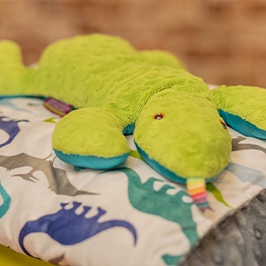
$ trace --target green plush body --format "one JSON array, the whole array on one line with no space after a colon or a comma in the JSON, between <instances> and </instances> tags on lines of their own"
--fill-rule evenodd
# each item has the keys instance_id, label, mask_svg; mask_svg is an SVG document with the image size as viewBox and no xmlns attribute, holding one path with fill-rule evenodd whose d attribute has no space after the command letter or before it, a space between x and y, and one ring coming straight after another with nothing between
<instances>
[{"instance_id":1,"label":"green plush body","mask_svg":"<svg viewBox=\"0 0 266 266\"><path fill-rule=\"evenodd\" d=\"M266 91L260 88L242 87L222 87L211 91L202 79L190 74L173 55L160 51L138 51L126 41L120 38L97 34L86 36L79 36L71 39L59 41L49 46L42 55L36 68L27 68L23 66L18 46L12 42L4 41L0 43L0 95L34 95L51 96L75 106L78 110L73 111L60 120L55 129L53 136L53 147L60 158L67 162L78 166L99 169L106 169L114 167L126 160L130 152L124 133L134 133L134 140L141 155L151 166L171 180L183 183L189 178L202 178L209 181L222 171L229 164L231 149L231 139L221 116L233 127L240 121L249 125L242 133L249 135L245 130L251 130L254 137L266 139Z\"/></svg>"}]
</instances>

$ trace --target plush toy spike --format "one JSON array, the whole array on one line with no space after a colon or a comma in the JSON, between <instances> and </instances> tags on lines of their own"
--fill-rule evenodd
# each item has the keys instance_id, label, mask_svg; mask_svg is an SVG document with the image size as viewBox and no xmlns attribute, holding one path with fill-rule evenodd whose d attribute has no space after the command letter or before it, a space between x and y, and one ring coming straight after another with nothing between
<instances>
[{"instance_id":1,"label":"plush toy spike","mask_svg":"<svg viewBox=\"0 0 266 266\"><path fill-rule=\"evenodd\" d=\"M209 204L207 198L206 188L206 184L205 179L201 178L188 178L187 181L187 186L188 192L191 197L200 210L204 212L206 209L210 209Z\"/></svg>"}]
</instances>

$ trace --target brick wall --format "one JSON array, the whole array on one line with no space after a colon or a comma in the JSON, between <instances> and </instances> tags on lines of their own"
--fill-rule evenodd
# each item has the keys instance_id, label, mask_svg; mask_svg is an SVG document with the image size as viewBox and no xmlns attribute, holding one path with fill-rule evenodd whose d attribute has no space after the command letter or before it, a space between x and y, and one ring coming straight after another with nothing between
<instances>
[{"instance_id":1,"label":"brick wall","mask_svg":"<svg viewBox=\"0 0 266 266\"><path fill-rule=\"evenodd\" d=\"M128 39L139 49L150 49L157 48L169 50L179 56L194 74L201 76L208 82L212 83L241 84L257 85L266 87L266 26L266 0L249 0L0 0L0 39L7 38L17 41L22 47L26 64L35 62L46 45L57 39L74 35L95 32L100 32L119 35Z\"/></svg>"}]
</instances>

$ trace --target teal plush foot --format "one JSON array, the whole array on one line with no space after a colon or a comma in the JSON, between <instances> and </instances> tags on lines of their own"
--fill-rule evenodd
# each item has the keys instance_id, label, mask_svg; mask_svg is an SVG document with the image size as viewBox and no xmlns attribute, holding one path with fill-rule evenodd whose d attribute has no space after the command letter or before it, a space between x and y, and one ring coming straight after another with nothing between
<instances>
[{"instance_id":1,"label":"teal plush foot","mask_svg":"<svg viewBox=\"0 0 266 266\"><path fill-rule=\"evenodd\" d=\"M60 120L56 126L52 139L53 143L53 147L57 156L62 160L70 164L81 167L96 169L110 169L124 162L129 154L129 148L126 139L122 133L122 129L117 118L109 112L107 112L99 108L84 108L72 112Z\"/></svg>"},{"instance_id":2,"label":"teal plush foot","mask_svg":"<svg viewBox=\"0 0 266 266\"><path fill-rule=\"evenodd\" d=\"M244 86L222 86L212 91L219 113L226 123L229 126L242 134L246 136L253 137L266 140L266 90L258 87Z\"/></svg>"}]
</instances>

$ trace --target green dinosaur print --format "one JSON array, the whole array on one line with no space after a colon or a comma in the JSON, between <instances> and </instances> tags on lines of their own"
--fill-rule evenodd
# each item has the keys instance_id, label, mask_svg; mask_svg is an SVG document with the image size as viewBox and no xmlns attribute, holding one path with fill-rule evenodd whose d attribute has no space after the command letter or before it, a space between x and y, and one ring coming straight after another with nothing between
<instances>
[{"instance_id":1,"label":"green dinosaur print","mask_svg":"<svg viewBox=\"0 0 266 266\"><path fill-rule=\"evenodd\" d=\"M162 257L165 263L170 266L177 265L180 260L180 256L162 255L164 256Z\"/></svg>"},{"instance_id":2,"label":"green dinosaur print","mask_svg":"<svg viewBox=\"0 0 266 266\"><path fill-rule=\"evenodd\" d=\"M188 196L188 193L184 191L179 191L172 195L171 195L166 192L170 189L175 189L175 187L169 184L163 185L160 190L156 191L154 188L154 182L163 182L165 181L152 177L150 178L143 184L139 175L133 170L129 168L119 168L115 170L121 171L127 175L128 179L128 192L129 200L133 207L139 210L139 211L159 216L170 221L177 223L181 227L183 232L188 239L191 246L199 239L196 223L194 222L191 209L194 202L185 202L182 200L183 196ZM180 257L167 254L163 254L162 259L166 265L177 265Z\"/></svg>"},{"instance_id":3,"label":"green dinosaur print","mask_svg":"<svg viewBox=\"0 0 266 266\"><path fill-rule=\"evenodd\" d=\"M128 194L130 202L134 208L138 209L139 211L159 216L163 218L178 224L188 239L191 246L197 241L199 237L197 231L197 226L193 219L192 212L191 207L192 209L193 202L185 202L181 199L185 196L188 196L188 193L184 191L179 191L172 195L171 195L166 192L170 189L175 189L175 187L169 184L165 184L160 190L156 191L154 188L154 182L165 182L161 180L153 177L149 178L147 182L142 183L140 177L134 170L127 168L119 168L115 170L121 171L127 175L128 179Z\"/></svg>"},{"instance_id":4,"label":"green dinosaur print","mask_svg":"<svg viewBox=\"0 0 266 266\"><path fill-rule=\"evenodd\" d=\"M44 122L51 123L52 123L56 124L56 121L54 121L58 118L52 117L51 118L45 119Z\"/></svg>"},{"instance_id":5,"label":"green dinosaur print","mask_svg":"<svg viewBox=\"0 0 266 266\"><path fill-rule=\"evenodd\" d=\"M222 194L212 182L210 182L206 184L206 189L211 193L212 193L216 200L228 207L233 209L233 207L228 204L224 199ZM137 159L143 160L138 151L134 150L130 150L130 156L131 156Z\"/></svg>"},{"instance_id":6,"label":"green dinosaur print","mask_svg":"<svg viewBox=\"0 0 266 266\"><path fill-rule=\"evenodd\" d=\"M143 160L141 156L138 151L134 150L130 150L130 156L131 156L137 159L142 160Z\"/></svg>"},{"instance_id":7,"label":"green dinosaur print","mask_svg":"<svg viewBox=\"0 0 266 266\"><path fill-rule=\"evenodd\" d=\"M220 190L218 190L216 186L211 182L210 182L206 184L206 189L211 193L212 193L216 200L228 207L232 209L235 209L227 203L224 199L222 194Z\"/></svg>"},{"instance_id":8,"label":"green dinosaur print","mask_svg":"<svg viewBox=\"0 0 266 266\"><path fill-rule=\"evenodd\" d=\"M9 208L10 207L11 199L9 195L0 183L0 195L2 198L3 202L0 206L0 218L1 218L5 215Z\"/></svg>"}]
</instances>

